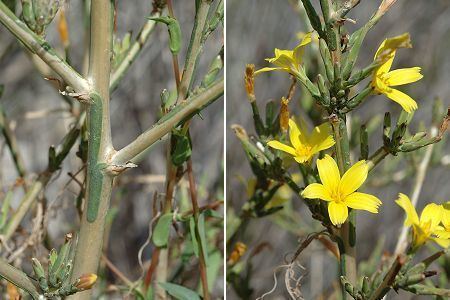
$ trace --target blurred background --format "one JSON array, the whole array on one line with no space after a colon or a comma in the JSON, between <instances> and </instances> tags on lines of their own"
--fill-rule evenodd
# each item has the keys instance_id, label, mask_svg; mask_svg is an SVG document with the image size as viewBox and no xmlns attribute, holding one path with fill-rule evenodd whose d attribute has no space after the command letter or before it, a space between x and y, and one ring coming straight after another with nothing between
<instances>
[{"instance_id":1,"label":"blurred background","mask_svg":"<svg viewBox=\"0 0 450 300\"><path fill-rule=\"evenodd\" d=\"M67 105L50 82L43 79L27 53L4 27L0 25L0 84L5 85L5 92L0 102L13 127L28 175L26 180L30 181L47 167L49 145L58 144L73 120L67 112ZM158 25L136 61L132 66L117 90L111 96L111 117L113 141L116 149L120 149L157 121L160 108L160 94L163 89L173 89L175 85L172 66L172 56L168 47L167 26ZM130 279L135 280L142 274L137 257L139 249L148 237L149 221L152 215L152 198L154 192L164 193L164 182L166 166L166 141L156 145L138 167L125 173L119 180L120 187L116 188L112 201L118 207L114 210L116 215L112 226L107 254L109 259ZM193 149L193 165L198 183L200 206L223 198L223 129L224 118L222 97L208 107L200 116L193 119L191 129ZM63 168L44 192L50 206L49 239L54 244L61 245L65 233L78 229L78 218L74 205L79 189L78 185L73 182L65 186L69 179L68 172L75 173L80 169L80 159L75 155L77 144L65 162ZM86 47L82 12L85 1L69 0L64 4L70 35L70 55L72 63L79 72L84 71L83 56ZM117 37L121 38L130 31L134 40L152 9L152 0L136 1L117 1ZM182 68L195 16L195 1L174 1L174 9L181 25L184 43L178 59ZM17 174L4 140L0 135L0 200L17 179ZM196 86L200 82L213 58L217 56L223 44L223 31L221 25L205 44L200 60ZM52 46L64 54L57 30L58 14L47 30L47 38ZM193 266L181 283L192 287L198 278L197 268ZM16 190L12 207L16 207L23 194L19 186ZM224 294L220 278L213 292L216 297ZM177 202L182 196L186 199L187 189L183 188L177 195ZM142 260L148 261L152 249L146 248ZM44 250L31 247L31 255L39 255ZM28 230L31 224L24 224Z\"/></svg>"},{"instance_id":2,"label":"blurred background","mask_svg":"<svg viewBox=\"0 0 450 300\"><path fill-rule=\"evenodd\" d=\"M247 180L253 177L242 146L231 128L232 123L242 125L250 135L255 134L251 109L246 96L243 79L246 64L253 63L257 69L269 65L264 59L273 56L274 48L293 49L299 42L298 34L307 32L304 19L300 17L297 1L249 0L227 0L227 91L226 129L227 193L227 216L238 215L247 198ZM413 132L431 127L433 99L440 96L446 108L450 103L450 58L448 51L450 40L450 2L445 0L425 1L405 1L399 0L393 7L369 33L364 42L357 64L360 69L372 62L375 51L384 39L407 32L411 34L413 48L399 50L393 68L421 66L424 77L420 82L400 88L418 101L419 108L416 112L411 127ZM305 237L304 228L319 228L298 196L286 194L289 199L284 210L270 217L251 220L245 233L238 239L248 245L247 253L260 252L252 257L252 273L250 285L253 289L252 300L273 288L274 284L273 271L292 256L298 246L298 240ZM366 213L358 213L358 261L366 261L377 244L383 246L382 251L393 252L404 217L403 211L394 202L399 192L411 195L415 179L415 170L405 171L405 166L394 157L390 157L371 175L372 179L366 186L365 191L376 195L384 202L377 216ZM299 261L306 268L295 271L303 276L301 289L306 299L326 299L338 284L335 280L337 262L319 242L313 242L301 255ZM419 200L419 211L429 202L444 202L449 200L450 188L448 184L450 172L449 157L450 144L447 139L435 147ZM381 117L389 110L395 121L400 112L400 106L383 96L372 96L357 111L359 124L373 122L375 130L370 137L370 154L381 145L382 123L372 118L377 115ZM291 82L285 72L269 72L257 77L255 84L257 102L264 117L264 107L268 100L277 100L286 95ZM381 1L362 1L347 17L356 21L356 25L347 22L347 28L351 32L366 22L376 10ZM264 299L289 299L283 280L285 270L278 269L278 285L275 291ZM289 107L294 114L299 114L303 91L297 91ZM391 294L387 299L412 299L410 294L400 293L399 297ZM232 287L227 285L228 299L239 299ZM314 53L307 47L305 59L306 67ZM292 222L286 216L291 206L297 219ZM302 228L297 227L296 222L303 223ZM428 297L415 297L414 299L428 299ZM423 150L418 157L423 157Z\"/></svg>"}]
</instances>

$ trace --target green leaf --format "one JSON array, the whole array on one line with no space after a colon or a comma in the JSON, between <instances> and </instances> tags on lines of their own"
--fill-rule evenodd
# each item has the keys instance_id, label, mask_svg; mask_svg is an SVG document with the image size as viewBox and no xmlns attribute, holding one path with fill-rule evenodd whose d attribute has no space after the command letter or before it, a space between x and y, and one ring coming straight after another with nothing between
<instances>
[{"instance_id":1,"label":"green leaf","mask_svg":"<svg viewBox=\"0 0 450 300\"><path fill-rule=\"evenodd\" d=\"M206 210L202 213L207 217L211 217L219 219L223 219L223 216L218 212L214 210L210 209Z\"/></svg>"},{"instance_id":2,"label":"green leaf","mask_svg":"<svg viewBox=\"0 0 450 300\"><path fill-rule=\"evenodd\" d=\"M199 215L198 222L198 229L200 238L200 242L204 256L204 259L207 266L208 266L208 253L206 236L205 227L205 217L204 213L202 213Z\"/></svg>"},{"instance_id":3,"label":"green leaf","mask_svg":"<svg viewBox=\"0 0 450 300\"><path fill-rule=\"evenodd\" d=\"M187 288L180 285L175 284L166 282L165 283L161 282L158 284L163 288L172 296L176 299L181 300L199 300L201 299L199 295L195 292Z\"/></svg>"},{"instance_id":4,"label":"green leaf","mask_svg":"<svg viewBox=\"0 0 450 300\"><path fill-rule=\"evenodd\" d=\"M188 160L192 153L191 145L189 137L187 135L174 131L172 135L172 139L174 140L173 147L171 152L171 156L172 162L175 166L179 166L181 165Z\"/></svg>"},{"instance_id":5,"label":"green leaf","mask_svg":"<svg viewBox=\"0 0 450 300\"><path fill-rule=\"evenodd\" d=\"M159 219L154 229L152 237L152 240L155 246L160 247L164 247L167 245L169 237L170 229L170 224L171 226L173 216L172 213L167 213L162 216Z\"/></svg>"},{"instance_id":6,"label":"green leaf","mask_svg":"<svg viewBox=\"0 0 450 300\"><path fill-rule=\"evenodd\" d=\"M190 235L191 235L193 249L196 256L199 257L199 252L198 243L196 238L195 229L195 221L193 216L191 216L189 220Z\"/></svg>"}]
</instances>

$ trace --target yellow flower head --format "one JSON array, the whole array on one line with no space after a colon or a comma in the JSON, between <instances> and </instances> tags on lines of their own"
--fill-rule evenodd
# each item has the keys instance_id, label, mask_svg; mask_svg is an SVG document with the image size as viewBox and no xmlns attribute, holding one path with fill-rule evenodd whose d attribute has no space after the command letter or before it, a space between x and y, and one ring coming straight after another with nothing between
<instances>
[{"instance_id":1,"label":"yellow flower head","mask_svg":"<svg viewBox=\"0 0 450 300\"><path fill-rule=\"evenodd\" d=\"M304 47L311 42L311 33L307 33L303 38L299 44L292 50L287 50L275 49L275 57L265 59L270 63L275 65L278 67L266 67L256 71L255 76L263 72L278 70L287 72L293 75L297 75L300 71L300 66L302 62Z\"/></svg>"},{"instance_id":2,"label":"yellow flower head","mask_svg":"<svg viewBox=\"0 0 450 300\"><path fill-rule=\"evenodd\" d=\"M372 81L372 86L376 93L384 94L389 98L401 105L406 112L410 113L418 108L417 103L408 95L392 87L415 82L424 77L421 73L420 75L421 67L406 68L390 71L396 53L396 49L402 47L410 47L409 37L408 33L400 36L384 40L377 51L374 60L385 62L381 66L376 69Z\"/></svg>"},{"instance_id":3,"label":"yellow flower head","mask_svg":"<svg viewBox=\"0 0 450 300\"><path fill-rule=\"evenodd\" d=\"M313 131L309 134L306 130L306 124L303 124L299 127L293 119L289 119L289 135L292 146L289 146L275 140L268 142L268 146L291 154L298 163L305 163L311 160L314 154L331 147L336 143L330 134L330 127L328 123L321 124L320 126L315 127Z\"/></svg>"},{"instance_id":4,"label":"yellow flower head","mask_svg":"<svg viewBox=\"0 0 450 300\"><path fill-rule=\"evenodd\" d=\"M337 226L343 224L346 220L348 216L348 208L368 211L372 213L378 213L378 208L382 203L378 198L372 195L355 191L366 181L368 173L368 166L364 160L357 162L349 169L345 173L341 178L337 164L331 156L325 154L325 158L317 160L317 166L321 183L313 183L307 186L301 194L304 198L315 199L321 199L328 202L328 211L331 222Z\"/></svg>"},{"instance_id":5,"label":"yellow flower head","mask_svg":"<svg viewBox=\"0 0 450 300\"><path fill-rule=\"evenodd\" d=\"M439 238L446 239L450 239L450 202L448 202L442 205L442 220L441 220L443 227L439 227L436 233Z\"/></svg>"},{"instance_id":6,"label":"yellow flower head","mask_svg":"<svg viewBox=\"0 0 450 300\"><path fill-rule=\"evenodd\" d=\"M429 240L433 240L441 246L447 248L450 244L450 239L442 237L437 237L442 228L439 224L441 222L443 210L442 206L432 203L425 206L419 218L415 208L412 204L408 196L400 193L396 203L405 210L406 215L405 226L412 226L413 232L413 248L416 248L424 244Z\"/></svg>"}]
</instances>

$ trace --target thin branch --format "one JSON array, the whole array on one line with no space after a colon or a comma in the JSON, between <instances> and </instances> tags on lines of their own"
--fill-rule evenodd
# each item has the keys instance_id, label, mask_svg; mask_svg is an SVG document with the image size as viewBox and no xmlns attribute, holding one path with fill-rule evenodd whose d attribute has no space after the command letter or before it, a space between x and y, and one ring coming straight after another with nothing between
<instances>
[{"instance_id":1,"label":"thin branch","mask_svg":"<svg viewBox=\"0 0 450 300\"><path fill-rule=\"evenodd\" d=\"M375 300L382 299L390 289L395 280L395 278L401 269L401 267L405 264L406 260L405 256L401 255L398 255L390 268L386 274L382 282L373 293L369 299L370 300Z\"/></svg>"},{"instance_id":2,"label":"thin branch","mask_svg":"<svg viewBox=\"0 0 450 300\"><path fill-rule=\"evenodd\" d=\"M194 71L200 54L202 50L204 41L203 39L203 35L206 23L211 2L210 0L200 0L199 6L196 13L195 21L187 54L183 72L178 95L178 101L185 99L188 93L193 80Z\"/></svg>"},{"instance_id":3,"label":"thin branch","mask_svg":"<svg viewBox=\"0 0 450 300\"><path fill-rule=\"evenodd\" d=\"M126 55L119 65L114 71L111 75L110 82L110 91L112 92L116 89L130 67L139 55L144 46L147 42L151 34L154 30L156 22L152 20L147 20L141 29L135 41L128 51ZM160 12L155 10L149 17L160 17Z\"/></svg>"},{"instance_id":4,"label":"thin branch","mask_svg":"<svg viewBox=\"0 0 450 300\"><path fill-rule=\"evenodd\" d=\"M0 2L0 22L17 38L33 53L37 54L42 60L60 76L61 76L66 83L73 87L76 92L83 93L89 91L90 86L87 80L86 80L61 58L57 55L55 50L49 45L47 41L38 36L32 31L12 12L8 8L1 0Z\"/></svg>"},{"instance_id":5,"label":"thin branch","mask_svg":"<svg viewBox=\"0 0 450 300\"><path fill-rule=\"evenodd\" d=\"M24 178L26 176L26 172L22 156L20 152L18 147L16 138L11 129L9 125L9 121L4 111L2 106L0 104L0 129L2 132L9 149L15 165L17 171L20 177Z\"/></svg>"},{"instance_id":6,"label":"thin branch","mask_svg":"<svg viewBox=\"0 0 450 300\"><path fill-rule=\"evenodd\" d=\"M9 264L2 258L0 258L0 277L2 277L16 286L27 291L31 295L33 299L37 300L40 296L38 290L29 277L25 273Z\"/></svg>"},{"instance_id":7,"label":"thin branch","mask_svg":"<svg viewBox=\"0 0 450 300\"><path fill-rule=\"evenodd\" d=\"M112 158L112 163L118 165L123 165L134 158L172 130L176 125L213 101L222 95L224 90L224 81L221 79L207 90L191 99L180 104L164 118L150 129L146 131L139 136L132 142L114 154Z\"/></svg>"},{"instance_id":8,"label":"thin branch","mask_svg":"<svg viewBox=\"0 0 450 300\"><path fill-rule=\"evenodd\" d=\"M190 193L192 204L194 215L193 213L195 224L195 235L198 243L199 253L199 261L201 282L202 282L203 299L208 300L210 299L209 290L208 290L207 267L205 259L204 247L203 249L200 233L198 226L198 222L200 211L199 213L199 208L197 196L197 191L192 166L192 160L190 157L187 162L187 172L189 181Z\"/></svg>"}]
</instances>

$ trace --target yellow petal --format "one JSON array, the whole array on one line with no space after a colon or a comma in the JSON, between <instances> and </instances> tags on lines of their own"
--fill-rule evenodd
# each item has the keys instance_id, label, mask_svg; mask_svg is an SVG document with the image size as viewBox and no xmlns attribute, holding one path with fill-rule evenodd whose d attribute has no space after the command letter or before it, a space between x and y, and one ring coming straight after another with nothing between
<instances>
[{"instance_id":1,"label":"yellow petal","mask_svg":"<svg viewBox=\"0 0 450 300\"><path fill-rule=\"evenodd\" d=\"M273 140L268 142L267 145L275 149L283 151L288 153L294 156L296 155L296 152L294 148L284 144L278 141Z\"/></svg>"},{"instance_id":2,"label":"yellow petal","mask_svg":"<svg viewBox=\"0 0 450 300\"><path fill-rule=\"evenodd\" d=\"M429 203L431 204L426 205L421 214L419 220L420 224L423 224L430 223L430 231L433 232L442 220L442 208L441 206L434 203Z\"/></svg>"},{"instance_id":3,"label":"yellow petal","mask_svg":"<svg viewBox=\"0 0 450 300\"><path fill-rule=\"evenodd\" d=\"M289 131L290 141L294 148L296 149L300 147L301 147L300 136L302 133L296 123L293 119L289 119Z\"/></svg>"},{"instance_id":4,"label":"yellow petal","mask_svg":"<svg viewBox=\"0 0 450 300\"><path fill-rule=\"evenodd\" d=\"M331 129L329 124L328 123L324 123L314 128L313 132L310 134L308 143L313 147L315 152L318 152L327 149L331 147L335 144L335 142L331 134Z\"/></svg>"},{"instance_id":5,"label":"yellow petal","mask_svg":"<svg viewBox=\"0 0 450 300\"><path fill-rule=\"evenodd\" d=\"M261 69L255 71L254 74L255 76L260 74L264 72L277 71L284 71L289 72L289 70L285 68L275 67L265 67Z\"/></svg>"},{"instance_id":6,"label":"yellow petal","mask_svg":"<svg viewBox=\"0 0 450 300\"><path fill-rule=\"evenodd\" d=\"M351 168L346 171L341 180L339 186L339 190L342 197L349 195L354 192L364 183L367 178L368 172L368 167L365 161L363 160L354 164Z\"/></svg>"},{"instance_id":7,"label":"yellow petal","mask_svg":"<svg viewBox=\"0 0 450 300\"><path fill-rule=\"evenodd\" d=\"M404 93L398 90L394 89L390 89L390 91L384 94L387 96L387 97L401 105L404 110L409 113L410 113L418 108L417 104L411 97Z\"/></svg>"},{"instance_id":8,"label":"yellow petal","mask_svg":"<svg viewBox=\"0 0 450 300\"><path fill-rule=\"evenodd\" d=\"M409 198L409 197L404 194L400 193L398 197L399 197L395 202L401 207L405 210L406 215L405 226L410 226L414 224L419 224L419 218L416 211Z\"/></svg>"},{"instance_id":9,"label":"yellow petal","mask_svg":"<svg viewBox=\"0 0 450 300\"><path fill-rule=\"evenodd\" d=\"M304 155L300 156L295 156L294 158L298 163L302 164L306 163L311 159L312 155Z\"/></svg>"},{"instance_id":10,"label":"yellow petal","mask_svg":"<svg viewBox=\"0 0 450 300\"><path fill-rule=\"evenodd\" d=\"M332 199L331 195L327 189L321 184L317 183L314 183L310 184L303 190L301 194L303 198L314 199L321 199L327 201L332 201Z\"/></svg>"},{"instance_id":11,"label":"yellow petal","mask_svg":"<svg viewBox=\"0 0 450 300\"><path fill-rule=\"evenodd\" d=\"M322 183L328 191L332 194L338 190L339 183L340 179L340 175L338 167L336 163L332 157L328 155L324 155L326 156L322 159L317 159L317 166L320 178Z\"/></svg>"},{"instance_id":12,"label":"yellow petal","mask_svg":"<svg viewBox=\"0 0 450 300\"><path fill-rule=\"evenodd\" d=\"M435 233L437 237L444 239L450 239L450 231L442 230L436 230L435 232L434 230L434 235Z\"/></svg>"},{"instance_id":13,"label":"yellow petal","mask_svg":"<svg viewBox=\"0 0 450 300\"><path fill-rule=\"evenodd\" d=\"M348 216L348 209L346 205L342 203L333 202L329 202L328 206L328 210L329 216L331 221L335 226L343 224L346 220Z\"/></svg>"},{"instance_id":14,"label":"yellow petal","mask_svg":"<svg viewBox=\"0 0 450 300\"><path fill-rule=\"evenodd\" d=\"M447 230L450 232L450 202L449 202L442 204L443 209L442 218L442 223L446 229Z\"/></svg>"},{"instance_id":15,"label":"yellow petal","mask_svg":"<svg viewBox=\"0 0 450 300\"><path fill-rule=\"evenodd\" d=\"M410 68L398 69L394 70L385 74L385 77L389 86L397 86L412 83L417 81L423 78L423 74L420 74L421 68L419 67L412 67L414 68Z\"/></svg>"},{"instance_id":16,"label":"yellow petal","mask_svg":"<svg viewBox=\"0 0 450 300\"><path fill-rule=\"evenodd\" d=\"M388 73L391 68L393 62L395 57L396 51L393 51L387 58L386 62L381 65L376 71L376 74L379 75L385 74Z\"/></svg>"},{"instance_id":17,"label":"yellow petal","mask_svg":"<svg viewBox=\"0 0 450 300\"><path fill-rule=\"evenodd\" d=\"M434 241L443 248L446 249L450 247L450 241L449 239L437 238L433 238Z\"/></svg>"},{"instance_id":18,"label":"yellow petal","mask_svg":"<svg viewBox=\"0 0 450 300\"><path fill-rule=\"evenodd\" d=\"M293 55L295 62L296 65L300 65L302 61L302 57L304 52L304 46L310 43L311 41L311 32L309 32L309 33L305 35L299 45L294 48L294 52Z\"/></svg>"},{"instance_id":19,"label":"yellow petal","mask_svg":"<svg viewBox=\"0 0 450 300\"><path fill-rule=\"evenodd\" d=\"M364 193L356 192L349 195L344 199L344 203L349 207L355 209L368 211L372 213L378 213L378 209L381 204L382 204L380 200L376 197L372 195Z\"/></svg>"}]
</instances>

